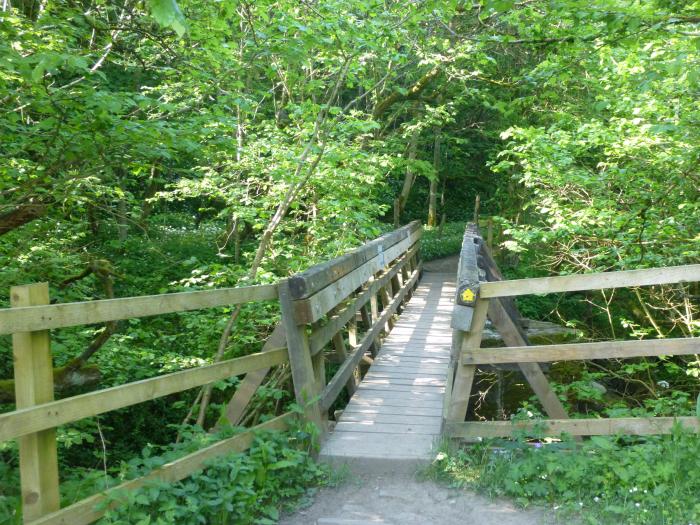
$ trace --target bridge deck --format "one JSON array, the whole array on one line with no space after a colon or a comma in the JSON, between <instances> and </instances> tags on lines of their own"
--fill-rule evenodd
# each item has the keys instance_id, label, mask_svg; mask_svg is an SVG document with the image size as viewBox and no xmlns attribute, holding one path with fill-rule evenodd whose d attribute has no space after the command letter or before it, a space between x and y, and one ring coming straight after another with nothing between
<instances>
[{"instance_id":1,"label":"bridge deck","mask_svg":"<svg viewBox=\"0 0 700 525\"><path fill-rule=\"evenodd\" d=\"M356 391L322 449L321 456L333 460L352 459L429 460L434 443L441 431L441 420L452 335L450 323L455 291L455 275L451 273L426 273L392 330L385 340L373 364Z\"/></svg>"}]
</instances>

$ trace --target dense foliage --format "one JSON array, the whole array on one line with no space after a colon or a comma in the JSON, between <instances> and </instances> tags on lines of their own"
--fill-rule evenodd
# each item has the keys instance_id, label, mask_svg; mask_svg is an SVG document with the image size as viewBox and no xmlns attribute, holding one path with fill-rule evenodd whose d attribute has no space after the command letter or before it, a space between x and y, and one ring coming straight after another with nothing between
<instances>
[{"instance_id":1,"label":"dense foliage","mask_svg":"<svg viewBox=\"0 0 700 525\"><path fill-rule=\"evenodd\" d=\"M553 509L558 518L579 520L585 524L605 525L615 523L661 525L684 525L697 522L700 516L697 494L700 487L698 448L700 444L698 436L677 428L672 435L639 439L619 439L596 436L582 445L571 441L542 445L524 441L500 443L487 443L454 453L440 453L433 469L434 474L456 486L472 488L496 496L509 496L523 506L538 504Z\"/></svg>"},{"instance_id":2,"label":"dense foliage","mask_svg":"<svg viewBox=\"0 0 700 525\"><path fill-rule=\"evenodd\" d=\"M343 252L399 223L421 218L427 225L423 251L427 260L457 253L463 223L473 217L475 196L481 196L481 215L493 217L495 253L506 275L517 277L697 263L700 259L700 73L699 0L480 0L476 1L282 0L204 2L200 0L5 0L0 9L0 307L9 306L9 286L47 280L53 301L62 302L272 282ZM58 396L136 380L207 363L218 357L240 356L259 350L278 320L277 305L264 303L234 311L224 308L52 331ZM700 389L700 360L690 357L587 362L551 370L551 376L568 409L580 415L690 414ZM693 284L527 298L518 304L525 315L575 326L592 339L698 336L699 287ZM59 428L61 472L111 471L149 446L173 442L198 393L186 392ZM288 375L277 374L259 391L245 424L282 410L292 398ZM0 508L15 508L16 444L1 443ZM10 337L0 336L0 409L11 410L14 402ZM209 408L194 406L200 425L210 428L237 387L234 380L216 384ZM232 338L221 337L232 314L236 317ZM80 386L64 380L70 371L83 377Z\"/></svg>"}]
</instances>

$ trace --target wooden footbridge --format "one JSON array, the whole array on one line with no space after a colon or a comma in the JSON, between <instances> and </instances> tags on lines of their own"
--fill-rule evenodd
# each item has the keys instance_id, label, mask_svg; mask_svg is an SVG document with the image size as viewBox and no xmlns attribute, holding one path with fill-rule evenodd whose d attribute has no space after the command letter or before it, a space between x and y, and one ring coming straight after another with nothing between
<instances>
[{"instance_id":1,"label":"wooden footbridge","mask_svg":"<svg viewBox=\"0 0 700 525\"><path fill-rule=\"evenodd\" d=\"M626 433L641 434L669 432L675 422L700 431L697 417L598 419L569 419L538 363L567 360L621 358L700 353L697 338L529 346L512 297L522 295L678 283L700 280L700 265L508 281L504 281L475 226L466 229L457 273L422 273L420 258L421 225L413 222L335 260L321 264L277 284L50 305L47 283L14 287L11 291L11 308L0 311L0 334L12 334L17 410L0 415L0 441L19 440L23 518L25 523L79 525L93 522L105 513L105 502L116 505L115 494L155 480L178 481L199 470L212 458L249 447L258 429L284 430L298 414L289 412L163 466L144 477L131 480L78 502L61 506L55 428L61 425L235 376L245 376L224 413L231 424L238 424L249 400L272 367L290 366L296 399L304 408L304 416L322 429L321 457L335 461L417 461L429 459L436 440L442 435L454 438L509 436L516 427L525 432L537 425L554 435L564 432L574 435ZM242 303L254 301L279 301L282 315L280 324L259 353L54 401L53 374L49 330ZM501 363L517 364L550 418L539 422L465 422L476 367ZM507 348L480 349L481 335L487 316L501 333Z\"/></svg>"}]
</instances>

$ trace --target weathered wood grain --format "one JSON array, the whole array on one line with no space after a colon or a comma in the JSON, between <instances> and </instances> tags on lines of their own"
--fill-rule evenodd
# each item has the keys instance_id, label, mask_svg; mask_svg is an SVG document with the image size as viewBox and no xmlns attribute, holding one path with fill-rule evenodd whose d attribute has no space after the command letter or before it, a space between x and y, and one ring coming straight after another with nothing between
<instances>
[{"instance_id":1,"label":"weathered wood grain","mask_svg":"<svg viewBox=\"0 0 700 525\"><path fill-rule=\"evenodd\" d=\"M125 407L245 373L258 369L277 365L288 362L287 348L281 348L273 350L232 359L206 366L191 369L84 394L14 411L0 415L0 442L34 432L51 428L73 421Z\"/></svg>"},{"instance_id":2,"label":"weathered wood grain","mask_svg":"<svg viewBox=\"0 0 700 525\"><path fill-rule=\"evenodd\" d=\"M297 403L304 408L307 419L314 423L323 431L323 420L319 406L316 400L319 391L305 326L297 323L295 314L296 302L292 300L288 280L283 280L279 285L279 298L283 324L286 336L290 367L292 372L293 386Z\"/></svg>"},{"instance_id":3,"label":"weathered wood grain","mask_svg":"<svg viewBox=\"0 0 700 525\"><path fill-rule=\"evenodd\" d=\"M28 307L4 309L0 310L0 334L7 334L15 332L41 330L98 323L214 307L231 305L254 301L263 301L277 299L277 285L261 285L255 286L133 297Z\"/></svg>"},{"instance_id":4,"label":"weathered wood grain","mask_svg":"<svg viewBox=\"0 0 700 525\"><path fill-rule=\"evenodd\" d=\"M475 367L472 365L458 365L455 369L455 376L452 382L452 389L450 393L450 399L447 410L447 421L464 421L467 411L472 387L475 374ZM474 309L473 318L470 331L463 333L460 352L462 352L479 348L486 319L489 306L489 301L485 299L477 299Z\"/></svg>"},{"instance_id":5,"label":"weathered wood grain","mask_svg":"<svg viewBox=\"0 0 700 525\"><path fill-rule=\"evenodd\" d=\"M314 266L305 271L290 278L290 292L293 300L305 299L374 258L380 253L385 252L394 245L408 237L414 232L422 228L419 221L414 221L407 225L384 235L340 257Z\"/></svg>"},{"instance_id":6,"label":"weathered wood grain","mask_svg":"<svg viewBox=\"0 0 700 525\"><path fill-rule=\"evenodd\" d=\"M454 301L454 275L427 274L414 292L411 301L407 303L393 330L389 333L369 370L340 417L339 422L322 448L321 457L350 458L385 458L415 460L429 457L434 443L440 433L446 376L450 352L449 344L445 345L442 336L433 340L420 331L417 338L412 338L414 327L419 323L446 325L440 334L449 333L450 308Z\"/></svg>"},{"instance_id":7,"label":"weathered wood grain","mask_svg":"<svg viewBox=\"0 0 700 525\"><path fill-rule=\"evenodd\" d=\"M413 232L405 239L365 263L307 298L295 301L295 312L297 324L313 323L317 321L357 289L365 284L379 272L383 270L392 262L403 254L410 251L411 247L420 239L422 231L420 229ZM383 286L389 285L388 280Z\"/></svg>"},{"instance_id":8,"label":"weathered wood grain","mask_svg":"<svg viewBox=\"0 0 700 525\"><path fill-rule=\"evenodd\" d=\"M352 352L349 357L338 370L321 394L321 408L326 411L337 397L350 375L381 330L389 317L395 312L410 287L417 281L419 273L419 269L415 269L410 278L401 290L383 311L377 320L369 331L365 333L358 346Z\"/></svg>"},{"instance_id":9,"label":"weathered wood grain","mask_svg":"<svg viewBox=\"0 0 700 525\"><path fill-rule=\"evenodd\" d=\"M483 283L481 287L481 296L486 298L524 295L580 291L639 286L669 284L683 282L700 281L700 264L692 265L625 271L570 275Z\"/></svg>"},{"instance_id":10,"label":"weathered wood grain","mask_svg":"<svg viewBox=\"0 0 700 525\"><path fill-rule=\"evenodd\" d=\"M580 343L486 349L468 351L463 354L463 364L488 364L521 363L620 358L628 358L648 356L677 355L690 355L700 353L700 338L676 338L672 339L597 342L593 343Z\"/></svg>"},{"instance_id":11,"label":"weathered wood grain","mask_svg":"<svg viewBox=\"0 0 700 525\"><path fill-rule=\"evenodd\" d=\"M24 521L26 522L59 509L60 503L56 434L55 429L49 428L19 438L19 461L21 497ZM18 409L28 408L53 401L53 367L48 330L14 333L12 338L16 405ZM49 303L49 290L48 283L39 283L31 285L12 287L10 291L12 308Z\"/></svg>"},{"instance_id":12,"label":"weathered wood grain","mask_svg":"<svg viewBox=\"0 0 700 525\"><path fill-rule=\"evenodd\" d=\"M686 428L696 431L700 431L700 419L696 417L665 417L643 418L580 419L561 419L520 422L500 421L451 423L446 425L445 432L449 437L466 439L478 437L488 438L493 437L510 437L515 432L531 431L533 435L558 436L563 433L576 436L626 434L637 435L662 434L670 433L676 423Z\"/></svg>"},{"instance_id":13,"label":"weathered wood grain","mask_svg":"<svg viewBox=\"0 0 700 525\"><path fill-rule=\"evenodd\" d=\"M418 251L418 246L414 245L406 254L397 260L394 266L370 283L366 284L364 289L359 293L340 311L334 315L321 327L313 331L310 337L310 345L311 351L314 355L321 350L333 337L340 330L351 321L358 311L362 311L363 308L385 283L390 279L399 271L405 267L411 255Z\"/></svg>"}]
</instances>

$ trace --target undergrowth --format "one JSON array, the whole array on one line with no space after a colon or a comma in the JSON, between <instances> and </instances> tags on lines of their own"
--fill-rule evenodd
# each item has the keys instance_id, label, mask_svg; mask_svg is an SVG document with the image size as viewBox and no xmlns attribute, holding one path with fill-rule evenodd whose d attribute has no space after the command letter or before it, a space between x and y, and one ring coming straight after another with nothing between
<instances>
[{"instance_id":1,"label":"undergrowth","mask_svg":"<svg viewBox=\"0 0 700 525\"><path fill-rule=\"evenodd\" d=\"M250 448L244 452L234 452L213 458L206 463L204 468L182 480L172 483L152 480L136 490L114 490L98 508L107 509L106 515L97 523L101 525L182 525L269 524L276 523L281 511L297 508L318 487L329 482L330 478L328 470L314 462L310 454L315 435L306 424L285 432L258 431ZM71 469L62 482L62 506L66 506L79 500L128 480L141 477L168 463L236 434L240 430L229 428L217 434L207 433L196 427L183 427L183 439L180 443L163 446L149 445L143 449L141 455L121 464L118 468L101 471L93 469ZM0 524L21 524L18 497L0 497Z\"/></svg>"},{"instance_id":2,"label":"undergrowth","mask_svg":"<svg viewBox=\"0 0 700 525\"><path fill-rule=\"evenodd\" d=\"M442 228L438 227L425 227L423 233L421 240L421 255L423 261L428 261L459 254L462 244L465 222L454 222L452 223L446 223Z\"/></svg>"},{"instance_id":3,"label":"undergrowth","mask_svg":"<svg viewBox=\"0 0 700 525\"><path fill-rule=\"evenodd\" d=\"M577 523L592 525L624 524L633 525L688 525L700 522L700 453L700 437L677 426L670 435L642 437L594 437L580 444L569 439L545 444L528 442L521 438L493 441L455 450L445 450L439 454L430 472L456 486L474 489L492 496L506 496L512 498L521 506L542 505L553 509L560 520L577 519Z\"/></svg>"}]
</instances>

